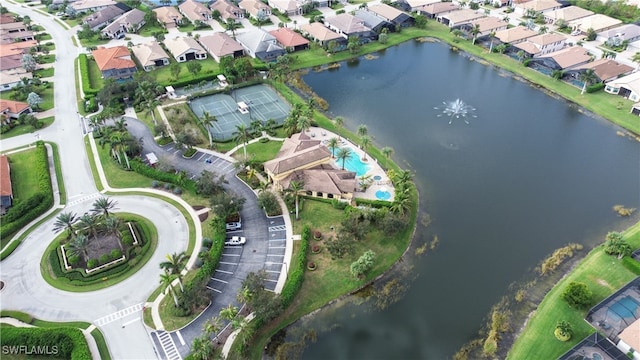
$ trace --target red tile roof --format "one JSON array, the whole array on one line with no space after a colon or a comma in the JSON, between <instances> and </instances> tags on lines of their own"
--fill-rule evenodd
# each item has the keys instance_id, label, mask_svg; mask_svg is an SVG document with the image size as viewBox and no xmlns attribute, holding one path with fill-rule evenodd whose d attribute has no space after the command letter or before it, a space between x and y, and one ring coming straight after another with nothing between
<instances>
[{"instance_id":1,"label":"red tile roof","mask_svg":"<svg viewBox=\"0 0 640 360\"><path fill-rule=\"evenodd\" d=\"M116 47L107 48L101 47L91 52L100 70L103 71L115 69L122 69L133 68L136 66L130 55L129 50L124 46L114 46Z\"/></svg>"},{"instance_id":2,"label":"red tile roof","mask_svg":"<svg viewBox=\"0 0 640 360\"><path fill-rule=\"evenodd\" d=\"M10 175L10 169L7 155L0 155L0 196L12 196L12 191Z\"/></svg>"},{"instance_id":3,"label":"red tile roof","mask_svg":"<svg viewBox=\"0 0 640 360\"><path fill-rule=\"evenodd\" d=\"M29 108L29 104L27 103L17 101L0 99L0 112L5 112L7 109L10 113L17 114L23 111L28 108Z\"/></svg>"},{"instance_id":4,"label":"red tile roof","mask_svg":"<svg viewBox=\"0 0 640 360\"><path fill-rule=\"evenodd\" d=\"M299 34L292 30L288 28L281 28L268 32L275 37L277 41L285 47L294 47L304 45L308 45L309 41Z\"/></svg>"}]
</instances>

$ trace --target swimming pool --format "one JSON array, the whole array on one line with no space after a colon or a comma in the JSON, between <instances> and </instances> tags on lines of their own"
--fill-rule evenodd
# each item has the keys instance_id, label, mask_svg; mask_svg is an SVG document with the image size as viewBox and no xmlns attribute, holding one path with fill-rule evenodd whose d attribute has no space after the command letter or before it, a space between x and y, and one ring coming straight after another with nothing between
<instances>
[{"instance_id":1,"label":"swimming pool","mask_svg":"<svg viewBox=\"0 0 640 360\"><path fill-rule=\"evenodd\" d=\"M345 160L344 165L345 169L356 173L356 176L360 177L366 174L369 170L370 166L366 163L362 162L360 158L353 148L349 147L351 151L350 156ZM336 158L335 165L342 169L342 160L337 160Z\"/></svg>"},{"instance_id":2,"label":"swimming pool","mask_svg":"<svg viewBox=\"0 0 640 360\"><path fill-rule=\"evenodd\" d=\"M636 318L637 311L640 306L639 302L633 298L629 296L625 296L609 307L609 310L617 315L622 318Z\"/></svg>"},{"instance_id":3,"label":"swimming pool","mask_svg":"<svg viewBox=\"0 0 640 360\"><path fill-rule=\"evenodd\" d=\"M384 189L379 189L381 190L377 190L375 194L376 198L380 200L389 200L391 196L391 194L388 190Z\"/></svg>"}]
</instances>

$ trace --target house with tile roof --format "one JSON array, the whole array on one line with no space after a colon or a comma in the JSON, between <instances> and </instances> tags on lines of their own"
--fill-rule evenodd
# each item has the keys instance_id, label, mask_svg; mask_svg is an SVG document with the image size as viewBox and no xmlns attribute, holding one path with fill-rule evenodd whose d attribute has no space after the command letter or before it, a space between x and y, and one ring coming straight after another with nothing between
<instances>
[{"instance_id":1,"label":"house with tile roof","mask_svg":"<svg viewBox=\"0 0 640 360\"><path fill-rule=\"evenodd\" d=\"M616 46L622 44L622 42L626 41L630 43L640 40L640 26L633 24L626 24L620 26L609 29L601 32L597 34L597 40L604 42L611 45Z\"/></svg>"},{"instance_id":2,"label":"house with tile roof","mask_svg":"<svg viewBox=\"0 0 640 360\"><path fill-rule=\"evenodd\" d=\"M12 69L4 70L0 71L0 92L10 90L22 83L22 78L28 79L32 79L32 73L27 71L20 66Z\"/></svg>"},{"instance_id":3,"label":"house with tile roof","mask_svg":"<svg viewBox=\"0 0 640 360\"><path fill-rule=\"evenodd\" d=\"M339 34L346 39L353 37L357 38L361 40L375 38L376 34L372 30L372 29L366 26L364 20L347 13L343 13L332 17L325 18L324 22L325 26Z\"/></svg>"},{"instance_id":4,"label":"house with tile roof","mask_svg":"<svg viewBox=\"0 0 640 360\"><path fill-rule=\"evenodd\" d=\"M113 39L124 37L126 33L135 33L146 24L144 11L134 9L123 14L117 18L111 23L101 30L101 37Z\"/></svg>"},{"instance_id":5,"label":"house with tile roof","mask_svg":"<svg viewBox=\"0 0 640 360\"><path fill-rule=\"evenodd\" d=\"M0 28L0 44L7 44L15 42L27 41L31 40L35 40L35 36L34 32L30 30L15 32L10 32Z\"/></svg>"},{"instance_id":6,"label":"house with tile roof","mask_svg":"<svg viewBox=\"0 0 640 360\"><path fill-rule=\"evenodd\" d=\"M437 21L450 27L451 28L458 28L469 23L474 20L482 18L486 16L483 12L479 12L469 9L461 9L459 10L439 15L436 19Z\"/></svg>"},{"instance_id":7,"label":"house with tile roof","mask_svg":"<svg viewBox=\"0 0 640 360\"><path fill-rule=\"evenodd\" d=\"M188 19L193 23L197 21L206 22L212 19L212 11L204 4L200 2L193 0L186 0L178 5L179 11Z\"/></svg>"},{"instance_id":8,"label":"house with tile roof","mask_svg":"<svg viewBox=\"0 0 640 360\"><path fill-rule=\"evenodd\" d=\"M209 8L213 11L217 11L216 10L220 13L220 17L225 21L229 19L233 19L235 20L243 18L245 13L242 9L230 1L224 0L217 0L211 4Z\"/></svg>"},{"instance_id":9,"label":"house with tile roof","mask_svg":"<svg viewBox=\"0 0 640 360\"><path fill-rule=\"evenodd\" d=\"M594 14L592 11L581 8L577 6L573 6L564 7L543 13L545 18L548 23L554 23L559 20L562 20L568 23L569 22L589 16Z\"/></svg>"},{"instance_id":10,"label":"house with tile roof","mask_svg":"<svg viewBox=\"0 0 640 360\"><path fill-rule=\"evenodd\" d=\"M254 29L254 30L242 33L237 35L236 39L243 47L247 55L265 61L273 61L286 53L286 50L277 43L277 39L272 35L262 29Z\"/></svg>"},{"instance_id":11,"label":"house with tile roof","mask_svg":"<svg viewBox=\"0 0 640 360\"><path fill-rule=\"evenodd\" d=\"M425 16L430 19L434 19L441 15L455 11L459 10L460 8L458 5L451 2L437 2L421 6L415 10L418 12L418 13Z\"/></svg>"},{"instance_id":12,"label":"house with tile roof","mask_svg":"<svg viewBox=\"0 0 640 360\"><path fill-rule=\"evenodd\" d=\"M583 35L588 33L589 29L593 29L596 33L611 29L616 27L622 24L622 21L613 18L602 14L594 14L589 16L572 21L568 25L574 30L580 31Z\"/></svg>"},{"instance_id":13,"label":"house with tile roof","mask_svg":"<svg viewBox=\"0 0 640 360\"><path fill-rule=\"evenodd\" d=\"M229 56L236 58L240 57L244 55L244 50L243 46L226 33L222 32L217 32L210 35L201 36L198 40L205 50L219 63L222 57Z\"/></svg>"},{"instance_id":14,"label":"house with tile roof","mask_svg":"<svg viewBox=\"0 0 640 360\"><path fill-rule=\"evenodd\" d=\"M109 47L111 48L100 47L92 52L92 55L102 74L103 78L122 79L127 79L132 77L132 76L137 70L135 63L132 59L128 49L124 46Z\"/></svg>"},{"instance_id":15,"label":"house with tile roof","mask_svg":"<svg viewBox=\"0 0 640 360\"><path fill-rule=\"evenodd\" d=\"M197 41L190 37L177 37L179 38L164 39L164 45L178 62L183 62L191 60L202 60L207 58L207 53Z\"/></svg>"},{"instance_id":16,"label":"house with tile roof","mask_svg":"<svg viewBox=\"0 0 640 360\"><path fill-rule=\"evenodd\" d=\"M132 9L124 3L118 3L114 5L110 5L103 9L87 16L83 20L83 24L87 24L93 31L97 31L114 21L117 18Z\"/></svg>"},{"instance_id":17,"label":"house with tile roof","mask_svg":"<svg viewBox=\"0 0 640 360\"><path fill-rule=\"evenodd\" d=\"M543 34L540 34L526 39L525 41L515 44L514 47L525 52L528 57L538 57L560 50L565 46L566 37L562 35L553 33L547 33Z\"/></svg>"},{"instance_id":18,"label":"house with tile roof","mask_svg":"<svg viewBox=\"0 0 640 360\"><path fill-rule=\"evenodd\" d=\"M135 57L138 61L145 71L150 71L158 67L169 65L170 61L169 56L160 45L157 41L150 41L152 42L134 45L131 49Z\"/></svg>"},{"instance_id":19,"label":"house with tile roof","mask_svg":"<svg viewBox=\"0 0 640 360\"><path fill-rule=\"evenodd\" d=\"M79 14L91 12L96 12L102 10L111 5L115 5L117 3L112 0L81 0L69 3L66 9L67 13L74 14Z\"/></svg>"},{"instance_id":20,"label":"house with tile roof","mask_svg":"<svg viewBox=\"0 0 640 360\"><path fill-rule=\"evenodd\" d=\"M0 114L7 118L13 119L17 119L20 115L24 114L28 114L32 112L32 110L29 104L24 102L9 100L0 99Z\"/></svg>"},{"instance_id":21,"label":"house with tile roof","mask_svg":"<svg viewBox=\"0 0 640 360\"><path fill-rule=\"evenodd\" d=\"M490 16L492 17L485 17L478 19L472 21L468 24L461 26L462 30L470 32L477 24L479 31L480 32L476 35L478 38L482 37L487 36L492 33L507 29L508 23L499 18Z\"/></svg>"},{"instance_id":22,"label":"house with tile roof","mask_svg":"<svg viewBox=\"0 0 640 360\"><path fill-rule=\"evenodd\" d=\"M294 0L268 0L268 4L271 8L276 9L282 13L286 14L288 16L302 15L303 11L302 6L298 1Z\"/></svg>"},{"instance_id":23,"label":"house with tile roof","mask_svg":"<svg viewBox=\"0 0 640 360\"><path fill-rule=\"evenodd\" d=\"M580 46L573 46L532 59L532 62L539 64L551 70L562 70L566 71L589 63L594 58L588 51L588 50Z\"/></svg>"},{"instance_id":24,"label":"house with tile roof","mask_svg":"<svg viewBox=\"0 0 640 360\"><path fill-rule=\"evenodd\" d=\"M604 90L608 93L612 94L619 95L632 101L636 102L640 101L640 72L634 72L629 75L613 80L607 83Z\"/></svg>"},{"instance_id":25,"label":"house with tile roof","mask_svg":"<svg viewBox=\"0 0 640 360\"><path fill-rule=\"evenodd\" d=\"M367 8L367 10L375 14L379 17L391 23L395 26L406 27L411 26L415 23L413 17L404 12L399 10L396 8L386 4L380 3L381 4L372 5Z\"/></svg>"},{"instance_id":26,"label":"house with tile roof","mask_svg":"<svg viewBox=\"0 0 640 360\"><path fill-rule=\"evenodd\" d=\"M601 82L606 83L627 75L632 73L635 69L633 67L623 64L611 59L602 58L586 64L575 69L576 71L581 72L591 69Z\"/></svg>"},{"instance_id":27,"label":"house with tile roof","mask_svg":"<svg viewBox=\"0 0 640 360\"><path fill-rule=\"evenodd\" d=\"M417 11L422 7L432 4L441 2L441 0L405 0L406 6L407 7L408 7L410 11Z\"/></svg>"},{"instance_id":28,"label":"house with tile roof","mask_svg":"<svg viewBox=\"0 0 640 360\"><path fill-rule=\"evenodd\" d=\"M267 17L272 14L272 10L270 6L258 0L243 0L238 3L238 7L244 10L251 18L257 19L260 17Z\"/></svg>"},{"instance_id":29,"label":"house with tile roof","mask_svg":"<svg viewBox=\"0 0 640 360\"><path fill-rule=\"evenodd\" d=\"M497 30L495 36L501 43L510 44L516 44L524 41L529 38L539 35L537 32L526 27L521 25L518 26L498 31Z\"/></svg>"},{"instance_id":30,"label":"house with tile roof","mask_svg":"<svg viewBox=\"0 0 640 360\"><path fill-rule=\"evenodd\" d=\"M4 214L12 206L13 198L12 185L10 175L10 166L7 155L2 154L4 155L0 155L0 214Z\"/></svg>"},{"instance_id":31,"label":"house with tile roof","mask_svg":"<svg viewBox=\"0 0 640 360\"><path fill-rule=\"evenodd\" d=\"M346 39L340 35L326 27L322 24L318 22L313 22L315 23L301 25L300 28L304 35L309 38L318 43L324 47L326 47L330 41L335 41L339 44L346 44Z\"/></svg>"},{"instance_id":32,"label":"house with tile roof","mask_svg":"<svg viewBox=\"0 0 640 360\"><path fill-rule=\"evenodd\" d=\"M309 48L309 41L299 34L293 30L289 28L279 28L269 32L269 34L273 35L276 39L280 46L286 49L287 51L292 52L303 50Z\"/></svg>"},{"instance_id":33,"label":"house with tile roof","mask_svg":"<svg viewBox=\"0 0 640 360\"><path fill-rule=\"evenodd\" d=\"M554 0L533 0L529 1L518 3L514 6L514 12L520 15L525 14L529 11L533 11L537 13L544 13L556 10L561 8L562 4Z\"/></svg>"},{"instance_id":34,"label":"house with tile roof","mask_svg":"<svg viewBox=\"0 0 640 360\"><path fill-rule=\"evenodd\" d=\"M183 15L174 7L170 6L164 6L157 8L153 9L153 11L156 15L158 21L163 27L167 29L174 28L182 24L183 19Z\"/></svg>"}]
</instances>

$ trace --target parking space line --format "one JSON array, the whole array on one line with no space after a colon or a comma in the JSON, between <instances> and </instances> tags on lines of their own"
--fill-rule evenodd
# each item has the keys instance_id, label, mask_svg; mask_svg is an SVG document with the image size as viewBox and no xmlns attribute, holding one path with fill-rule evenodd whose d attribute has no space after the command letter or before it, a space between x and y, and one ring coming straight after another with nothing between
<instances>
[{"instance_id":1,"label":"parking space line","mask_svg":"<svg viewBox=\"0 0 640 360\"><path fill-rule=\"evenodd\" d=\"M287 247L283 246L270 246L269 249L284 249Z\"/></svg>"},{"instance_id":2,"label":"parking space line","mask_svg":"<svg viewBox=\"0 0 640 360\"><path fill-rule=\"evenodd\" d=\"M238 263L230 262L226 262L220 261L219 264L234 265L238 265Z\"/></svg>"},{"instance_id":3,"label":"parking space line","mask_svg":"<svg viewBox=\"0 0 640 360\"><path fill-rule=\"evenodd\" d=\"M228 274L231 274L232 276L233 272L231 272L217 269L214 271Z\"/></svg>"},{"instance_id":4,"label":"parking space line","mask_svg":"<svg viewBox=\"0 0 640 360\"><path fill-rule=\"evenodd\" d=\"M176 334L182 346L184 346L186 344L179 330L175 332L177 333Z\"/></svg>"},{"instance_id":5,"label":"parking space line","mask_svg":"<svg viewBox=\"0 0 640 360\"><path fill-rule=\"evenodd\" d=\"M218 293L222 293L223 292L219 290L208 286L205 287L208 289L214 291Z\"/></svg>"},{"instance_id":6,"label":"parking space line","mask_svg":"<svg viewBox=\"0 0 640 360\"><path fill-rule=\"evenodd\" d=\"M265 279L263 279L264 281L277 283L277 280Z\"/></svg>"},{"instance_id":7,"label":"parking space line","mask_svg":"<svg viewBox=\"0 0 640 360\"><path fill-rule=\"evenodd\" d=\"M284 254L267 254L267 256L271 256L284 257Z\"/></svg>"},{"instance_id":8,"label":"parking space line","mask_svg":"<svg viewBox=\"0 0 640 360\"><path fill-rule=\"evenodd\" d=\"M242 256L239 254L229 254L223 253L222 256Z\"/></svg>"},{"instance_id":9,"label":"parking space line","mask_svg":"<svg viewBox=\"0 0 640 360\"><path fill-rule=\"evenodd\" d=\"M202 154L197 158L198 161L207 154L203 153L200 153Z\"/></svg>"},{"instance_id":10,"label":"parking space line","mask_svg":"<svg viewBox=\"0 0 640 360\"><path fill-rule=\"evenodd\" d=\"M218 279L214 277L213 277L210 279L216 281L227 284L229 282L227 281L223 281L225 280Z\"/></svg>"}]
</instances>

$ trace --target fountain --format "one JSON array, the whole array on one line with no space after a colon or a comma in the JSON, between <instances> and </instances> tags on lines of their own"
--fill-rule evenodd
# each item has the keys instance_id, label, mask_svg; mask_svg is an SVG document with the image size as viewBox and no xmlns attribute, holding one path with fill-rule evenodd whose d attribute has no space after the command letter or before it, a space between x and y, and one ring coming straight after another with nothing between
<instances>
[{"instance_id":1,"label":"fountain","mask_svg":"<svg viewBox=\"0 0 640 360\"><path fill-rule=\"evenodd\" d=\"M459 99L456 100L448 103L443 101L444 108L441 114L436 115L439 117L443 115L446 115L450 117L449 123L450 125L453 121L454 116L457 119L462 118L465 123L470 124L467 120L467 116L478 117L470 113L476 110L475 108L465 103ZM433 108L437 110L442 110L438 106Z\"/></svg>"}]
</instances>

